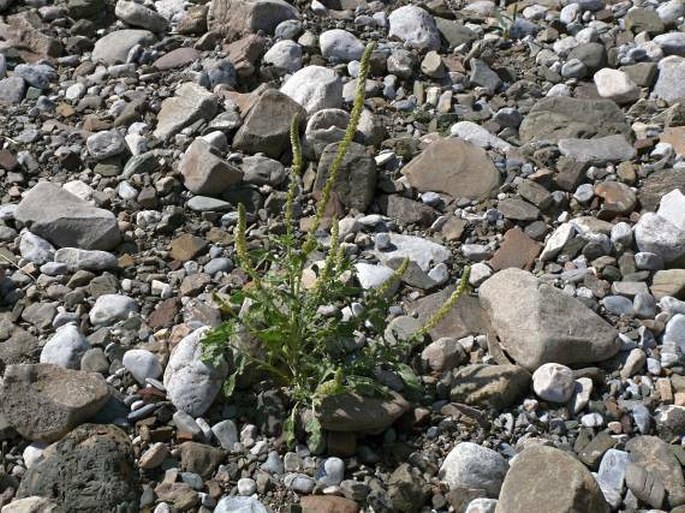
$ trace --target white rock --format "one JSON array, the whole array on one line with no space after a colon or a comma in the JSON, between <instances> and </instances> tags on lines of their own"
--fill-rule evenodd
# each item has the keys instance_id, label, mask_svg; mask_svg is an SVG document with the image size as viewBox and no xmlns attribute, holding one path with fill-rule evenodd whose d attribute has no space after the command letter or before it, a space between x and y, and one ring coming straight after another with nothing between
<instances>
[{"instance_id":1,"label":"white rock","mask_svg":"<svg viewBox=\"0 0 685 513\"><path fill-rule=\"evenodd\" d=\"M282 40L274 44L266 53L263 58L263 62L270 65L281 73L294 73L302 67L302 46L291 40Z\"/></svg>"},{"instance_id":2,"label":"white rock","mask_svg":"<svg viewBox=\"0 0 685 513\"><path fill-rule=\"evenodd\" d=\"M44 442L36 441L28 445L24 450L22 455L26 468L30 468L32 466L36 463L43 459L43 452L47 446Z\"/></svg>"},{"instance_id":3,"label":"white rock","mask_svg":"<svg viewBox=\"0 0 685 513\"><path fill-rule=\"evenodd\" d=\"M404 42L406 46L420 50L439 50L440 46L440 36L434 17L422 8L412 5L406 5L395 10L388 16L389 28L388 38L396 38Z\"/></svg>"},{"instance_id":4,"label":"white rock","mask_svg":"<svg viewBox=\"0 0 685 513\"><path fill-rule=\"evenodd\" d=\"M364 45L356 36L345 30L339 29L333 29L323 32L319 37L319 42L321 53L324 58L340 62L347 62L361 59L364 49Z\"/></svg>"},{"instance_id":5,"label":"white rock","mask_svg":"<svg viewBox=\"0 0 685 513\"><path fill-rule=\"evenodd\" d=\"M326 108L341 108L343 83L334 70L320 66L312 65L301 69L292 75L281 88L281 92L285 94L303 106L309 115Z\"/></svg>"},{"instance_id":6,"label":"white rock","mask_svg":"<svg viewBox=\"0 0 685 513\"><path fill-rule=\"evenodd\" d=\"M485 148L493 148L501 152L507 152L512 148L511 144L491 133L486 129L475 123L468 121L461 121L454 124L450 127L450 133L453 137L457 137L465 140L477 146Z\"/></svg>"},{"instance_id":7,"label":"white rock","mask_svg":"<svg viewBox=\"0 0 685 513\"><path fill-rule=\"evenodd\" d=\"M547 240L545 246L539 258L542 262L552 259L557 256L568 241L572 238L576 231L574 226L570 223L563 223L555 229L551 236Z\"/></svg>"},{"instance_id":8,"label":"white rock","mask_svg":"<svg viewBox=\"0 0 685 513\"><path fill-rule=\"evenodd\" d=\"M97 299L89 314L90 323L94 326L107 326L113 324L118 321L127 319L129 314L138 311L138 306L135 300L127 296L118 294L105 294L97 298Z\"/></svg>"},{"instance_id":9,"label":"white rock","mask_svg":"<svg viewBox=\"0 0 685 513\"><path fill-rule=\"evenodd\" d=\"M659 207L656 214L665 219L681 230L685 230L685 196L679 189L675 189L670 192L661 198Z\"/></svg>"},{"instance_id":10,"label":"white rock","mask_svg":"<svg viewBox=\"0 0 685 513\"><path fill-rule=\"evenodd\" d=\"M80 360L84 353L90 349L90 345L88 341L74 324L68 324L59 328L55 333L48 341L43 348L40 355L40 363L47 363L57 365L64 368L75 369L80 369Z\"/></svg>"},{"instance_id":11,"label":"white rock","mask_svg":"<svg viewBox=\"0 0 685 513\"><path fill-rule=\"evenodd\" d=\"M533 374L533 387L536 394L542 399L546 401L558 403L564 403L568 401L574 393L575 385L572 370L566 366L555 363L546 363L539 367Z\"/></svg>"},{"instance_id":12,"label":"white rock","mask_svg":"<svg viewBox=\"0 0 685 513\"><path fill-rule=\"evenodd\" d=\"M596 72L593 78L598 92L601 97L611 100L619 104L631 103L640 98L640 89L630 78L625 72L619 70L607 68L603 68Z\"/></svg>"},{"instance_id":13,"label":"white rock","mask_svg":"<svg viewBox=\"0 0 685 513\"><path fill-rule=\"evenodd\" d=\"M508 464L504 457L495 451L470 442L462 442L455 446L447 456L439 471L439 478L447 483L452 490L461 487L485 490L488 496L493 497L498 496L505 475L508 469Z\"/></svg>"},{"instance_id":14,"label":"white rock","mask_svg":"<svg viewBox=\"0 0 685 513\"><path fill-rule=\"evenodd\" d=\"M163 370L158 358L152 352L142 349L133 349L125 352L121 362L124 366L140 384L145 384L147 378L158 379L161 375Z\"/></svg>"},{"instance_id":15,"label":"white rock","mask_svg":"<svg viewBox=\"0 0 685 513\"><path fill-rule=\"evenodd\" d=\"M634 233L637 246L641 252L648 252L655 253L661 256L666 263L676 260L685 254L685 231L680 229L674 224L660 215L652 213L644 213L634 228Z\"/></svg>"},{"instance_id":16,"label":"white rock","mask_svg":"<svg viewBox=\"0 0 685 513\"><path fill-rule=\"evenodd\" d=\"M654 96L661 98L669 102L673 102L685 96L685 58L676 56L670 56L660 60L658 64L659 74L653 89Z\"/></svg>"},{"instance_id":17,"label":"white rock","mask_svg":"<svg viewBox=\"0 0 685 513\"><path fill-rule=\"evenodd\" d=\"M30 232L26 231L21 236L19 247L22 258L39 265L52 261L55 253L55 248L50 242Z\"/></svg>"},{"instance_id":18,"label":"white rock","mask_svg":"<svg viewBox=\"0 0 685 513\"><path fill-rule=\"evenodd\" d=\"M389 251L374 251L377 257L382 263L392 259L399 259L408 258L415 263L425 272L429 272L432 267L440 263L445 263L449 261L451 257L451 253L446 247L422 238L413 236L396 234L392 233L390 236L390 242L395 248Z\"/></svg>"},{"instance_id":19,"label":"white rock","mask_svg":"<svg viewBox=\"0 0 685 513\"><path fill-rule=\"evenodd\" d=\"M197 330L183 338L174 349L165 370L163 382L169 398L176 408L195 417L203 415L211 405L220 389L228 373L228 366L222 358L216 366L202 360L203 351L200 342L203 336L210 329L205 327Z\"/></svg>"}]
</instances>

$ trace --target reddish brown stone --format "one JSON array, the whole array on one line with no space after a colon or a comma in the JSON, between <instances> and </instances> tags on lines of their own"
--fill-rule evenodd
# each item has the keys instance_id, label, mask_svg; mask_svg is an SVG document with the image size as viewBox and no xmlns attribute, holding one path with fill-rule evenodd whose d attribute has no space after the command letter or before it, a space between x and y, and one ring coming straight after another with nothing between
<instances>
[{"instance_id":1,"label":"reddish brown stone","mask_svg":"<svg viewBox=\"0 0 685 513\"><path fill-rule=\"evenodd\" d=\"M677 127L671 127L665 128L663 132L660 137L660 141L668 143L672 145L677 154L685 155L685 126L679 126Z\"/></svg>"},{"instance_id":2,"label":"reddish brown stone","mask_svg":"<svg viewBox=\"0 0 685 513\"><path fill-rule=\"evenodd\" d=\"M358 513L359 509L358 504L354 501L346 498L333 496L306 496L301 499L300 504L302 508L302 513Z\"/></svg>"},{"instance_id":3,"label":"reddish brown stone","mask_svg":"<svg viewBox=\"0 0 685 513\"><path fill-rule=\"evenodd\" d=\"M16 169L19 165L19 163L11 152L3 149L4 150L0 150L0 168L8 171L12 171Z\"/></svg>"},{"instance_id":4,"label":"reddish brown stone","mask_svg":"<svg viewBox=\"0 0 685 513\"><path fill-rule=\"evenodd\" d=\"M160 302L152 313L148 319L148 325L153 329L157 329L173 325L175 317L179 310L178 298L170 298Z\"/></svg>"},{"instance_id":5,"label":"reddish brown stone","mask_svg":"<svg viewBox=\"0 0 685 513\"><path fill-rule=\"evenodd\" d=\"M193 48L185 47L181 47L167 53L156 60L152 65L159 70L168 70L187 66L200 58L200 52L199 52Z\"/></svg>"},{"instance_id":6,"label":"reddish brown stone","mask_svg":"<svg viewBox=\"0 0 685 513\"><path fill-rule=\"evenodd\" d=\"M172 241L170 256L174 259L182 262L187 261L192 259L206 248L207 244L205 240L191 234L184 234Z\"/></svg>"},{"instance_id":7,"label":"reddish brown stone","mask_svg":"<svg viewBox=\"0 0 685 513\"><path fill-rule=\"evenodd\" d=\"M620 182L610 181L605 181L595 186L594 191L597 196L603 198L604 202L602 209L598 215L598 218L606 220L621 215L626 215L633 211L637 203L637 199L636 195L630 187Z\"/></svg>"},{"instance_id":8,"label":"reddish brown stone","mask_svg":"<svg viewBox=\"0 0 685 513\"><path fill-rule=\"evenodd\" d=\"M506 232L504 239L502 243L489 263L492 268L496 271L512 267L521 269L530 270L534 263L535 259L541 251L542 246L527 235L517 228L513 228Z\"/></svg>"}]
</instances>

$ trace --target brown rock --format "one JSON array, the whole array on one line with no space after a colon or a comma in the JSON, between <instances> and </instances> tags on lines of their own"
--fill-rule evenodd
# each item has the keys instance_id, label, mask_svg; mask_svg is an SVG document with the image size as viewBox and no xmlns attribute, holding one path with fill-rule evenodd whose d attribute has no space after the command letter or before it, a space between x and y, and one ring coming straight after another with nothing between
<instances>
[{"instance_id":1,"label":"brown rock","mask_svg":"<svg viewBox=\"0 0 685 513\"><path fill-rule=\"evenodd\" d=\"M225 457L225 453L223 450L207 445L195 442L185 442L179 446L180 453L181 465L182 470L186 471L195 472L207 479L211 477L217 468L223 461Z\"/></svg>"},{"instance_id":2,"label":"brown rock","mask_svg":"<svg viewBox=\"0 0 685 513\"><path fill-rule=\"evenodd\" d=\"M0 40L5 40L0 45L0 49L10 47L17 51L25 61L32 63L44 59L50 60L61 55L62 51L62 46L58 40L43 34L39 28L42 24L37 15L28 11L6 17L6 23L0 22Z\"/></svg>"},{"instance_id":3,"label":"brown rock","mask_svg":"<svg viewBox=\"0 0 685 513\"><path fill-rule=\"evenodd\" d=\"M9 150L4 149L0 151L0 168L1 168L7 171L12 171L19 167L19 163L14 156Z\"/></svg>"},{"instance_id":4,"label":"brown rock","mask_svg":"<svg viewBox=\"0 0 685 513\"><path fill-rule=\"evenodd\" d=\"M197 255L206 248L207 244L205 240L199 237L189 234L184 234L172 241L170 254L173 259L183 262L193 259Z\"/></svg>"},{"instance_id":5,"label":"brown rock","mask_svg":"<svg viewBox=\"0 0 685 513\"><path fill-rule=\"evenodd\" d=\"M412 187L422 192L429 191L445 193L455 198L462 197L473 199L483 199L491 196L498 188L500 184L500 175L485 150L463 140L455 138L437 140L429 145L422 153L410 161L402 170Z\"/></svg>"},{"instance_id":6,"label":"brown rock","mask_svg":"<svg viewBox=\"0 0 685 513\"><path fill-rule=\"evenodd\" d=\"M193 48L186 47L182 47L173 50L163 55L154 61L153 66L161 71L184 67L189 65L200 58L200 53Z\"/></svg>"},{"instance_id":7,"label":"brown rock","mask_svg":"<svg viewBox=\"0 0 685 513\"><path fill-rule=\"evenodd\" d=\"M316 496L306 496L301 498L300 505L302 509L302 513L358 513L359 509L359 505L355 501L341 497L331 496Z\"/></svg>"},{"instance_id":8,"label":"brown rock","mask_svg":"<svg viewBox=\"0 0 685 513\"><path fill-rule=\"evenodd\" d=\"M203 34L207 32L206 18L208 9L208 5L191 5L182 16L176 28L177 31L182 34Z\"/></svg>"},{"instance_id":9,"label":"brown rock","mask_svg":"<svg viewBox=\"0 0 685 513\"><path fill-rule=\"evenodd\" d=\"M433 340L445 337L461 338L466 336L487 333L488 329L488 322L480 303L476 298L466 295L460 298L452 309L437 325L429 334ZM419 324L423 324L450 297L455 287L448 287L440 291L426 296L408 305L408 312L417 312Z\"/></svg>"},{"instance_id":10,"label":"brown rock","mask_svg":"<svg viewBox=\"0 0 685 513\"><path fill-rule=\"evenodd\" d=\"M675 189L678 189L685 194L685 173L677 172L672 169L662 169L653 172L645 179L640 188L638 195L639 200L643 210L652 212L657 210L662 197Z\"/></svg>"},{"instance_id":11,"label":"brown rock","mask_svg":"<svg viewBox=\"0 0 685 513\"><path fill-rule=\"evenodd\" d=\"M685 155L685 126L680 126L676 127L666 127L660 137L660 141L671 144L676 152L677 154Z\"/></svg>"},{"instance_id":12,"label":"brown rock","mask_svg":"<svg viewBox=\"0 0 685 513\"><path fill-rule=\"evenodd\" d=\"M498 203L498 209L506 219L525 222L537 220L540 215L539 209L530 203L519 198L506 198Z\"/></svg>"},{"instance_id":13,"label":"brown rock","mask_svg":"<svg viewBox=\"0 0 685 513\"><path fill-rule=\"evenodd\" d=\"M240 77L250 77L255 71L257 62L264 52L266 45L266 41L263 36L255 34L250 34L234 42L224 46L224 50L231 61Z\"/></svg>"},{"instance_id":14,"label":"brown rock","mask_svg":"<svg viewBox=\"0 0 685 513\"><path fill-rule=\"evenodd\" d=\"M630 214L635 208L637 203L637 199L636 195L630 187L620 182L614 181L605 181L595 186L594 191L597 196L603 198L604 202L598 216L601 219L611 219L617 216L624 216Z\"/></svg>"},{"instance_id":15,"label":"brown rock","mask_svg":"<svg viewBox=\"0 0 685 513\"><path fill-rule=\"evenodd\" d=\"M152 329L157 329L170 326L174 324L175 317L179 310L179 303L177 298L169 298L159 302L155 309L150 315L147 322Z\"/></svg>"},{"instance_id":16,"label":"brown rock","mask_svg":"<svg viewBox=\"0 0 685 513\"><path fill-rule=\"evenodd\" d=\"M542 249L542 245L536 242L518 228L512 228L506 232L504 239L502 243L488 264L496 271L512 267L529 270L531 269L536 258Z\"/></svg>"},{"instance_id":17,"label":"brown rock","mask_svg":"<svg viewBox=\"0 0 685 513\"><path fill-rule=\"evenodd\" d=\"M391 398L369 397L362 396L355 393L344 393L325 397L322 402L319 411L322 428L331 431L339 431L378 434L386 430L403 414L410 409L410 404L399 394L391 392Z\"/></svg>"},{"instance_id":18,"label":"brown rock","mask_svg":"<svg viewBox=\"0 0 685 513\"><path fill-rule=\"evenodd\" d=\"M109 398L109 389L101 374L65 369L52 364L9 365L5 370L4 379L0 392L0 413L15 430L28 440L56 441L97 412Z\"/></svg>"},{"instance_id":19,"label":"brown rock","mask_svg":"<svg viewBox=\"0 0 685 513\"><path fill-rule=\"evenodd\" d=\"M207 17L207 23L209 31L217 31L231 39L250 33L256 33L261 30L268 34L272 34L277 25L282 21L300 18L297 9L283 0L212 0Z\"/></svg>"},{"instance_id":20,"label":"brown rock","mask_svg":"<svg viewBox=\"0 0 685 513\"><path fill-rule=\"evenodd\" d=\"M451 400L456 402L474 406L491 408L497 410L509 407L519 402L529 390L532 375L525 369L516 365L492 365L474 364L460 368L454 375L454 385L450 393Z\"/></svg>"},{"instance_id":21,"label":"brown rock","mask_svg":"<svg viewBox=\"0 0 685 513\"><path fill-rule=\"evenodd\" d=\"M685 298L685 269L670 269L657 271L654 276L650 289L655 298L658 300L665 296L671 296L681 300Z\"/></svg>"},{"instance_id":22,"label":"brown rock","mask_svg":"<svg viewBox=\"0 0 685 513\"><path fill-rule=\"evenodd\" d=\"M640 436L629 440L626 444L626 449L630 454L631 462L652 475L662 483L668 495L668 503L673 507L685 504L685 480L680 463L671 450L668 444L656 436ZM660 507L654 503L653 507Z\"/></svg>"},{"instance_id":23,"label":"brown rock","mask_svg":"<svg viewBox=\"0 0 685 513\"><path fill-rule=\"evenodd\" d=\"M290 127L293 119L296 115L302 120L306 118L306 114L302 106L284 94L274 89L269 89L262 94L247 115L243 124L236 134L233 143L235 149L251 154L262 152L273 158L279 158L290 146Z\"/></svg>"},{"instance_id":24,"label":"brown rock","mask_svg":"<svg viewBox=\"0 0 685 513\"><path fill-rule=\"evenodd\" d=\"M596 481L588 469L570 454L555 448L543 446L534 446L526 449L514 459L502 486L495 512L500 513L562 512L567 513L609 513L610 509Z\"/></svg>"},{"instance_id":25,"label":"brown rock","mask_svg":"<svg viewBox=\"0 0 685 513\"><path fill-rule=\"evenodd\" d=\"M453 241L460 240L468 224L465 220L455 217L450 217L444 224L441 229L442 233L447 241Z\"/></svg>"},{"instance_id":26,"label":"brown rock","mask_svg":"<svg viewBox=\"0 0 685 513\"><path fill-rule=\"evenodd\" d=\"M201 139L196 139L182 156L179 168L184 178L184 184L188 189L196 194L206 194L210 195L222 193L231 186L239 183L242 179L242 172L236 167L223 160L217 155L217 151L213 146Z\"/></svg>"}]
</instances>

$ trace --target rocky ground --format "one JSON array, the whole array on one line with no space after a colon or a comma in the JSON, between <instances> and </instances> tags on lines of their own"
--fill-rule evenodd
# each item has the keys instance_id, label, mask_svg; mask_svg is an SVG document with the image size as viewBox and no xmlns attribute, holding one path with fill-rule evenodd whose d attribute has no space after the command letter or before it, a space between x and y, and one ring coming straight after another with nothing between
<instances>
[{"instance_id":1,"label":"rocky ground","mask_svg":"<svg viewBox=\"0 0 685 513\"><path fill-rule=\"evenodd\" d=\"M587 513L685 510L685 101L685 5L682 0L525 0L506 6L491 2L319 0L289 4L281 0L55 0L0 0L0 172L2 177L0 359L3 375L0 396L1 512L350 512ZM407 336L446 301L465 264L472 264L471 291L430 334L431 342L419 350L424 396L413 397L400 388L393 399L366 399L322 412L325 444L286 446L280 433L287 409L278 391L262 383L224 398L218 390L229 368L203 364L198 340L223 318L213 294L242 288L246 276L234 268L233 233L239 202L249 209L248 243L258 247L280 230L290 160L288 128L294 114L308 120L301 133L308 166L302 181L302 226L306 226L349 116L362 50L369 40L379 42L372 58L365 113L334 192L343 239L364 288L381 285L405 256L412 262L395 299L386 338Z\"/></svg>"}]
</instances>

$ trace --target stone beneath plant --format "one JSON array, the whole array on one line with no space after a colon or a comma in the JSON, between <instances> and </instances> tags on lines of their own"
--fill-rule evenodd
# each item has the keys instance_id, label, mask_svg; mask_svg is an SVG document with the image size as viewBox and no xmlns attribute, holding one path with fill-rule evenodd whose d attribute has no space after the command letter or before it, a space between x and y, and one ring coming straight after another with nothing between
<instances>
[{"instance_id":1,"label":"stone beneath plant","mask_svg":"<svg viewBox=\"0 0 685 513\"><path fill-rule=\"evenodd\" d=\"M319 413L321 426L324 430L376 434L381 433L389 427L403 414L409 409L410 405L404 398L395 392L391 392L388 398L363 396L350 392L326 397L322 401Z\"/></svg>"}]
</instances>

